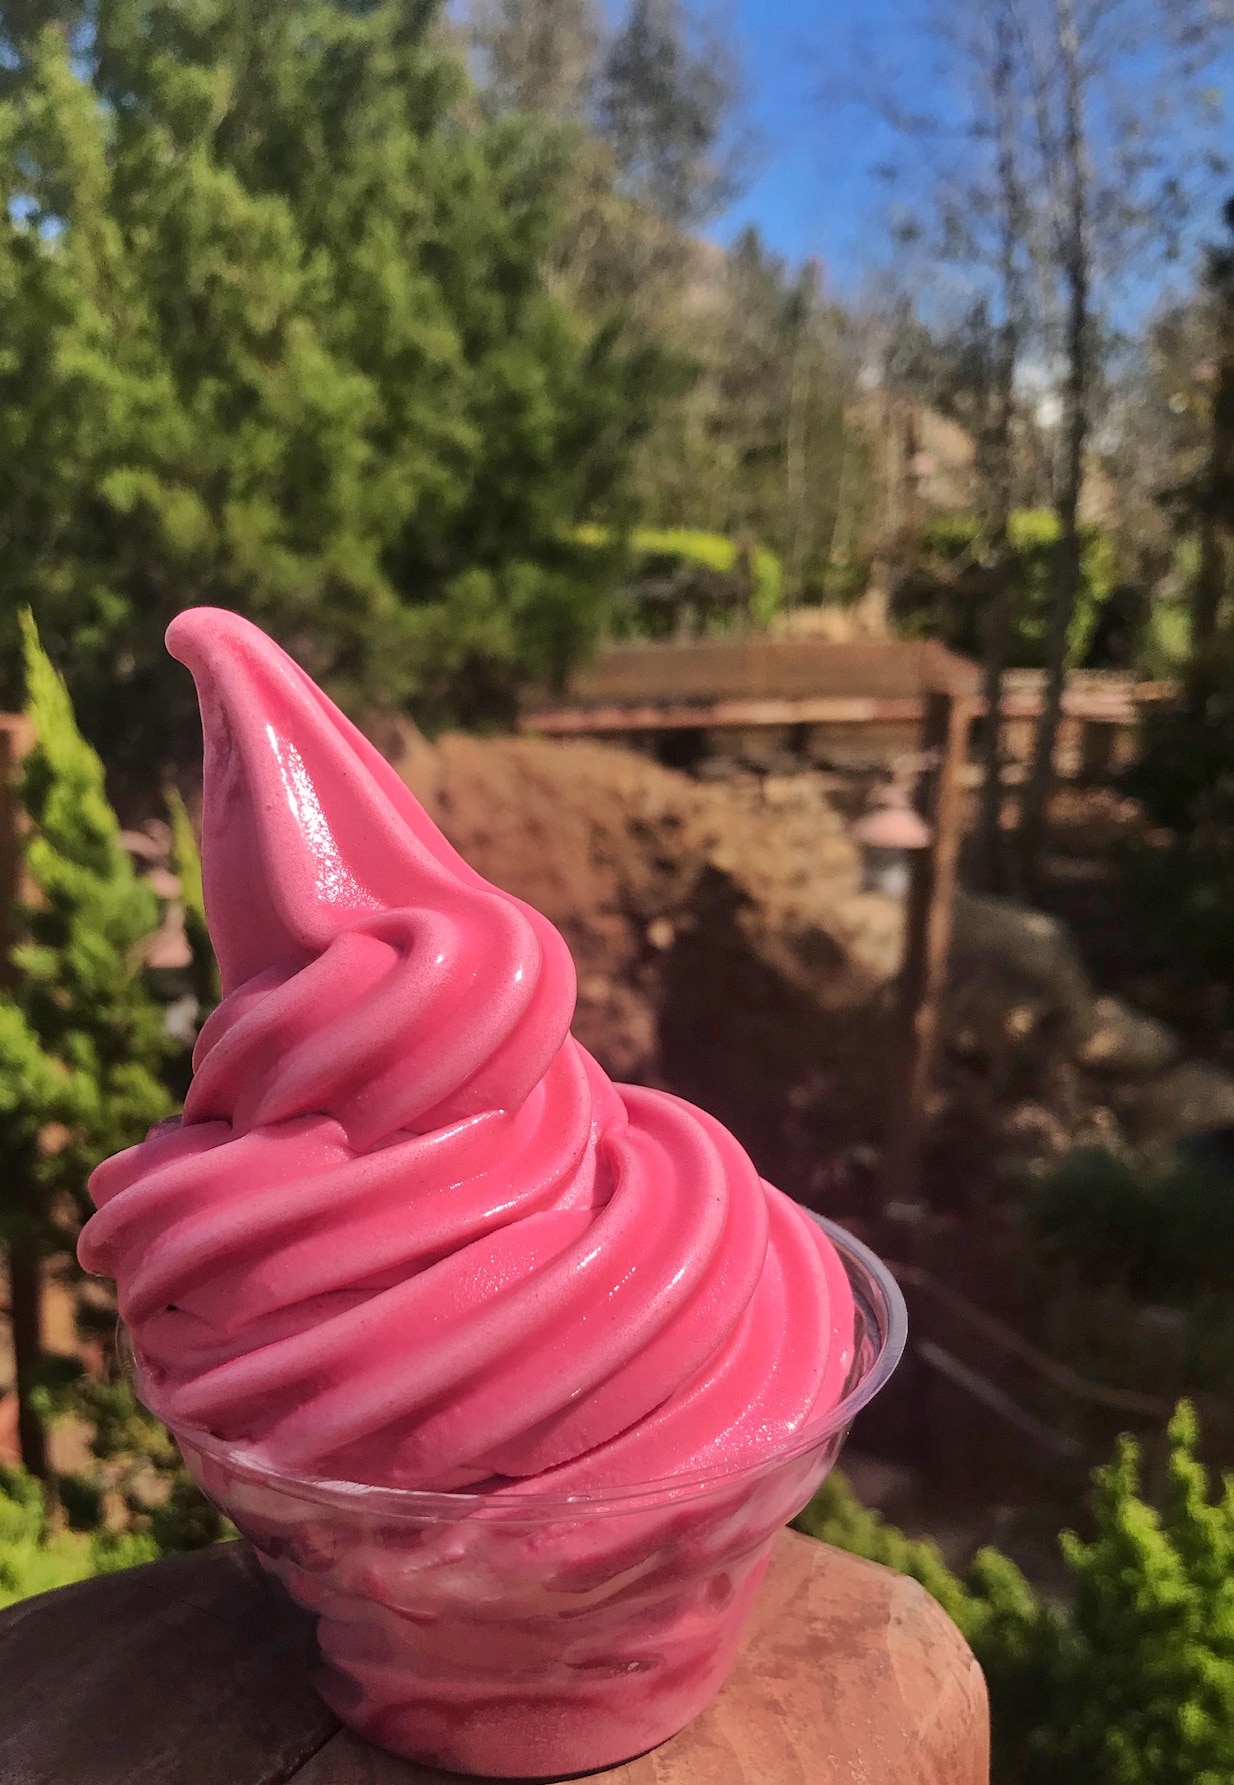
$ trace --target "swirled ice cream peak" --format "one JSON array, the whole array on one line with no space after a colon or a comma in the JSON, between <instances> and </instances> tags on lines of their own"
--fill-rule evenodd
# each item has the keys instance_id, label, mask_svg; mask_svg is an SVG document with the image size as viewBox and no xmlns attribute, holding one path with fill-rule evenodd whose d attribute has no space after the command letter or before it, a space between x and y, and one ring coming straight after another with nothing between
<instances>
[{"instance_id":1,"label":"swirled ice cream peak","mask_svg":"<svg viewBox=\"0 0 1234 1785\"><path fill-rule=\"evenodd\" d=\"M853 1305L845 1273L831 1246L801 1211L760 1179L742 1148L715 1120L666 1093L614 1085L569 1034L575 978L564 940L542 915L486 882L455 853L386 761L279 648L238 615L198 608L173 622L168 645L196 676L205 733L203 859L207 910L225 995L201 1031L183 1118L100 1167L90 1184L98 1206L79 1247L86 1268L114 1275L148 1395L171 1424L207 1430L284 1470L407 1486L561 1492L605 1489L749 1463L790 1441L841 1398L853 1357Z\"/></svg>"},{"instance_id":2,"label":"swirled ice cream peak","mask_svg":"<svg viewBox=\"0 0 1234 1785\"><path fill-rule=\"evenodd\" d=\"M483 881L449 845L387 762L284 652L240 616L207 608L182 613L169 628L167 644L197 679L204 734L203 873L208 921L222 977L224 1004L201 1038L199 1061L208 1058L249 986L263 992L326 959L332 966L313 975L313 995L344 1002L390 953L406 950L375 1011L371 997L358 1001L350 1077L386 1131L455 1111L430 1113L424 1095L441 1081L468 1108L514 1107L523 1101L565 1039L573 1011L574 975L568 951L555 929L538 913ZM205 1114L210 1088L196 1083L186 1115ZM288 1062L278 1061L285 1114L287 1097ZM483 1070L483 1081L467 1088L468 1066ZM436 1073L425 1071L425 1048L438 1055ZM418 1040L414 1072L404 1044Z\"/></svg>"}]
</instances>

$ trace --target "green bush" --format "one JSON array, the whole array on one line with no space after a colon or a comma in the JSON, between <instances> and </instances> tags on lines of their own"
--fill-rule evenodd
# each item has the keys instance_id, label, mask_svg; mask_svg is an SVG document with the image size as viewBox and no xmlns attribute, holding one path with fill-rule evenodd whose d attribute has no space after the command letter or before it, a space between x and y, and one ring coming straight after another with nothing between
<instances>
[{"instance_id":1,"label":"green bush","mask_svg":"<svg viewBox=\"0 0 1234 1785\"><path fill-rule=\"evenodd\" d=\"M1146 957L1164 967L1228 987L1234 986L1234 641L1223 639L1191 664L1177 700L1152 710L1146 720L1140 757L1125 779L1127 791L1142 802L1149 817L1167 836L1125 851L1123 861L1125 882Z\"/></svg>"},{"instance_id":2,"label":"green bush","mask_svg":"<svg viewBox=\"0 0 1234 1785\"><path fill-rule=\"evenodd\" d=\"M44 1494L39 1482L19 1468L0 1467L0 1608L31 1596L92 1577L157 1559L169 1546L162 1545L156 1532L133 1529L109 1529L97 1523L88 1531L58 1529L46 1516Z\"/></svg>"},{"instance_id":3,"label":"green bush","mask_svg":"<svg viewBox=\"0 0 1234 1785\"><path fill-rule=\"evenodd\" d=\"M1070 1606L1058 1609L1042 1602L1012 1563L992 1550L981 1551L964 1581L950 1572L933 1546L914 1542L858 1506L846 1484L833 1476L797 1523L809 1533L919 1578L962 1628L983 1668L989 1685L994 1742L993 1785L1229 1785L1234 1775L1234 1478L1226 1478L1217 1497L1196 1454L1198 1434L1193 1412L1183 1403L1170 1424L1165 1490L1159 1512L1141 1497L1140 1456L1134 1441L1124 1437L1111 1464L1095 1471L1091 1504L1092 1540L1065 1533L1060 1544L1073 1590Z\"/></svg>"},{"instance_id":4,"label":"green bush","mask_svg":"<svg viewBox=\"0 0 1234 1785\"><path fill-rule=\"evenodd\" d=\"M158 898L135 874L106 795L102 763L77 730L71 702L27 615L23 624L29 712L37 742L24 761L19 793L28 819L24 856L37 898L18 912L17 980L0 998L0 1247L37 1259L71 1253L86 1205L85 1180L101 1158L132 1144L174 1105L167 1083L185 1050L167 1035L164 1010L143 968L143 946L161 915ZM172 1441L136 1405L125 1383L89 1381L78 1358L46 1355L18 1358L22 1403L41 1427L70 1412L89 1423L98 1466L57 1484L70 1532L57 1534L43 1528L41 1498L28 1477L14 1478L0 1527L15 1543L6 1559L5 1591L14 1596L128 1560L215 1540L226 1527L185 1477ZM205 1008L217 995L201 908L200 865L183 807L177 809L177 861L201 952L199 995ZM124 1527L115 1533L98 1531L105 1489L124 1510ZM114 1309L95 1307L96 1337L108 1341L115 1324ZM72 1530L95 1532L95 1561L84 1553ZM139 1492L153 1465L163 1477L152 1499ZM52 1124L60 1136L54 1149L43 1143ZM21 1532L13 1527L14 1508L24 1509Z\"/></svg>"},{"instance_id":5,"label":"green bush","mask_svg":"<svg viewBox=\"0 0 1234 1785\"><path fill-rule=\"evenodd\" d=\"M971 515L950 515L933 518L923 533L918 563L898 586L893 610L903 629L912 636L936 636L953 649L976 658L982 655L985 612L991 580L979 517ZM1008 662L1012 667L1041 667L1046 661L1053 567L1059 535L1058 519L1051 510L1021 510L1012 515L1009 531L1012 607ZM1115 584L1115 559L1112 541L1103 530L1089 526L1083 531L1081 591L1068 640L1068 660L1075 664L1083 657L1101 608Z\"/></svg>"},{"instance_id":6,"label":"green bush","mask_svg":"<svg viewBox=\"0 0 1234 1785\"><path fill-rule=\"evenodd\" d=\"M1155 598L1149 605L1147 626L1137 655L1137 666L1141 674L1151 679L1168 680L1175 678L1186 663L1190 652L1191 618L1188 604L1181 596L1169 599Z\"/></svg>"},{"instance_id":7,"label":"green bush","mask_svg":"<svg viewBox=\"0 0 1234 1785\"><path fill-rule=\"evenodd\" d=\"M1100 1147L1076 1149L1038 1180L1030 1194L1029 1211L1035 1231L1086 1283L1123 1285L1141 1299L1186 1302L1234 1283L1234 1177L1215 1163L1183 1158L1164 1165L1118 1157Z\"/></svg>"},{"instance_id":8,"label":"green bush","mask_svg":"<svg viewBox=\"0 0 1234 1785\"><path fill-rule=\"evenodd\" d=\"M639 582L684 576L691 568L727 579L737 571L742 548L735 540L719 534L684 528L635 528L623 543L627 599L613 609L609 627L619 636L669 637L675 632L677 617L671 607L638 601ZM748 548L752 586L749 615L757 627L768 627L782 606L783 574L779 557L763 545ZM607 529L592 526L576 529L576 541L593 549L614 547L616 537ZM723 622L712 620L712 629Z\"/></svg>"},{"instance_id":9,"label":"green bush","mask_svg":"<svg viewBox=\"0 0 1234 1785\"><path fill-rule=\"evenodd\" d=\"M726 575L736 570L741 549L736 542L724 536L697 530L637 528L630 537L636 557L647 558L661 556L698 564ZM776 554L762 545L749 549L753 586L751 617L759 625L768 626L782 605L782 566Z\"/></svg>"},{"instance_id":10,"label":"green bush","mask_svg":"<svg viewBox=\"0 0 1234 1785\"><path fill-rule=\"evenodd\" d=\"M45 1410L49 1419L69 1411L90 1423L93 1462L84 1473L58 1477L54 1486L60 1512L54 1521L47 1516L47 1498L40 1482L20 1468L0 1467L0 1606L101 1573L110 1572L235 1537L234 1529L193 1484L167 1431L139 1406L127 1384L120 1380L94 1382L79 1374L73 1385L63 1381L48 1397Z\"/></svg>"},{"instance_id":11,"label":"green bush","mask_svg":"<svg viewBox=\"0 0 1234 1785\"><path fill-rule=\"evenodd\" d=\"M1146 720L1141 756L1128 778L1128 786L1143 803L1154 821L1187 838L1214 828L1234 830L1234 639L1221 638L1190 663L1177 699L1151 710Z\"/></svg>"},{"instance_id":12,"label":"green bush","mask_svg":"<svg viewBox=\"0 0 1234 1785\"><path fill-rule=\"evenodd\" d=\"M0 1607L41 1592L85 1578L94 1572L90 1540L73 1532L53 1534L45 1516L43 1490L38 1482L19 1468L0 1466Z\"/></svg>"},{"instance_id":13,"label":"green bush","mask_svg":"<svg viewBox=\"0 0 1234 1785\"><path fill-rule=\"evenodd\" d=\"M122 843L119 823L106 798L103 764L79 732L66 687L43 649L29 612L21 616L27 710L36 741L24 760L17 791L26 819L22 852L32 897L14 911L13 983L0 992L0 1250L6 1254L14 1311L12 1325L25 1464L44 1475L37 1398L53 1385L33 1346L22 1342L23 1331L39 1329L40 1261L74 1250L79 1222L88 1210L86 1179L101 1159L134 1143L174 1106L167 1079L183 1049L166 1032L165 1012L146 971L143 946L158 924L162 906L149 884L139 879ZM24 1322L17 1315L19 1294L28 1304Z\"/></svg>"}]
</instances>

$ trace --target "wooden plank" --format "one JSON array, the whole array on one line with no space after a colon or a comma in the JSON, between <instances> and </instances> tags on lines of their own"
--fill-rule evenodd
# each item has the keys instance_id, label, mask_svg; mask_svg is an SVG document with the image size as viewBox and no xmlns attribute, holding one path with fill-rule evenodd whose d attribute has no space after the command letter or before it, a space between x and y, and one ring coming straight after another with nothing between
<instances>
[{"instance_id":1,"label":"wooden plank","mask_svg":"<svg viewBox=\"0 0 1234 1785\"><path fill-rule=\"evenodd\" d=\"M789 699L823 697L909 698L946 684L966 693L968 680L977 677L976 667L932 641L868 641L844 645L797 637L751 635L723 640L648 642L608 647L572 677L565 698L529 694L523 711L569 707L689 704L731 699Z\"/></svg>"},{"instance_id":2,"label":"wooden plank","mask_svg":"<svg viewBox=\"0 0 1234 1785\"><path fill-rule=\"evenodd\" d=\"M946 694L959 698L972 699L980 695L983 675L978 664L951 651L935 638L924 642L920 673L920 685L923 693Z\"/></svg>"},{"instance_id":3,"label":"wooden plank","mask_svg":"<svg viewBox=\"0 0 1234 1785\"><path fill-rule=\"evenodd\" d=\"M566 705L528 709L520 716L519 727L523 732L564 736L693 728L710 729L826 724L860 727L888 723L921 723L928 695L871 696L857 694L784 698L730 698L711 700ZM1063 717L1086 723L1133 728L1142 716L1135 702L1118 697L1077 692L1064 694ZM1041 713L1040 697L1031 693L1008 695L1001 709L1006 722L1033 720ZM974 716L984 713L984 700L972 696L969 708Z\"/></svg>"},{"instance_id":4,"label":"wooden plank","mask_svg":"<svg viewBox=\"0 0 1234 1785\"><path fill-rule=\"evenodd\" d=\"M6 1785L459 1785L458 1776L396 1759L343 1732L307 1690L304 1629L264 1580L243 1545L229 1545L45 1595L0 1615L0 1777ZM863 1779L897 1785L988 1785L988 1726L984 1681L962 1638L934 1601L914 1581L787 1531L780 1536L741 1656L717 1701L692 1726L654 1752L590 1777L599 1785L842 1785Z\"/></svg>"},{"instance_id":5,"label":"wooden plank","mask_svg":"<svg viewBox=\"0 0 1234 1785\"><path fill-rule=\"evenodd\" d=\"M870 725L889 721L920 722L926 704L922 696L878 700L857 696L792 699L722 700L707 703L563 708L525 713L518 723L524 732L560 735L631 732L680 728L733 728L822 723L849 725Z\"/></svg>"},{"instance_id":6,"label":"wooden plank","mask_svg":"<svg viewBox=\"0 0 1234 1785\"><path fill-rule=\"evenodd\" d=\"M339 1726L308 1686L310 1635L305 1622L265 1579L245 1544L228 1544L40 1595L0 1613L0 1779L7 1785L274 1785L288 1778Z\"/></svg>"}]
</instances>

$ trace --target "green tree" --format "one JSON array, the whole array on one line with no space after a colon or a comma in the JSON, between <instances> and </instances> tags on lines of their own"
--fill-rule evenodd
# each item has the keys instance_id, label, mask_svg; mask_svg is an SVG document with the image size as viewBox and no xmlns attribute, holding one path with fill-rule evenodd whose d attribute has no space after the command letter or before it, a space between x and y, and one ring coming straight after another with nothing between
<instances>
[{"instance_id":1,"label":"green tree","mask_svg":"<svg viewBox=\"0 0 1234 1785\"><path fill-rule=\"evenodd\" d=\"M78 732L67 690L40 644L29 614L22 621L29 716L35 741L23 764L18 797L28 820L23 857L31 896L19 909L12 989L0 992L0 1238L7 1260L23 1459L33 1474L46 1477L48 1468L39 1404L43 1369L40 1310L43 1261L73 1247L89 1173L102 1158L134 1142L171 1108L163 1076L175 1049L145 978L141 946L158 924L158 901L136 877L105 794L101 762Z\"/></svg>"},{"instance_id":2,"label":"green tree","mask_svg":"<svg viewBox=\"0 0 1234 1785\"><path fill-rule=\"evenodd\" d=\"M698 224L722 207L735 190L737 153L731 131L737 88L735 64L713 32L699 39L681 0L632 0L625 18L606 46L597 86L597 120L602 134L612 147L623 186L679 228Z\"/></svg>"},{"instance_id":3,"label":"green tree","mask_svg":"<svg viewBox=\"0 0 1234 1785\"><path fill-rule=\"evenodd\" d=\"M1140 758L1126 776L1127 791L1142 801L1152 821L1167 834L1128 851L1123 866L1145 955L1157 969L1225 993L1221 1024L1229 1024L1234 980L1234 638L1225 632L1188 664L1179 695L1147 719Z\"/></svg>"},{"instance_id":4,"label":"green tree","mask_svg":"<svg viewBox=\"0 0 1234 1785\"><path fill-rule=\"evenodd\" d=\"M537 112L563 118L580 118L586 113L597 62L601 33L597 0L473 0L469 10L472 37L481 53L483 86L488 100L499 109Z\"/></svg>"},{"instance_id":5,"label":"green tree","mask_svg":"<svg viewBox=\"0 0 1234 1785\"><path fill-rule=\"evenodd\" d=\"M1183 1402L1171 1423L1163 1507L1157 1512L1142 1496L1139 1449L1131 1438L1121 1440L1114 1461L1094 1473L1091 1541L1064 1533L1061 1547L1075 1593L1066 1611L1042 1603L1009 1559L989 1550L980 1552L966 1580L955 1577L933 1545L913 1541L858 1505L844 1480L833 1476L797 1522L806 1532L914 1576L933 1594L964 1631L988 1679L993 1724L995 1785L1227 1785L1234 1772L1234 1478L1227 1477L1216 1500L1198 1451L1195 1413Z\"/></svg>"},{"instance_id":6,"label":"green tree","mask_svg":"<svg viewBox=\"0 0 1234 1785\"><path fill-rule=\"evenodd\" d=\"M1220 1785L1234 1774L1234 1482L1227 1480L1222 1499L1211 1504L1205 1470L1195 1457L1195 1416L1184 1406L1173 1421L1164 1507L1159 1515L1139 1497L1140 1475L1137 1447L1124 1438L1114 1461L1096 1474L1093 1509L1097 1530L1091 1543L1065 1534L1064 1553L1077 1593L1069 1628L1054 1665L1056 1726L1035 1744L1040 1757L1029 1776L1058 1779L1055 1760L1073 1775L1121 1785Z\"/></svg>"},{"instance_id":7,"label":"green tree","mask_svg":"<svg viewBox=\"0 0 1234 1785\"><path fill-rule=\"evenodd\" d=\"M762 541L782 555L790 594L823 594L841 514L847 427L845 409L852 393L854 367L840 312L823 299L817 263L795 268L769 252L754 229L745 231L729 253L725 270L718 350L709 369L714 406L703 431L728 475L721 482L724 504L718 523L724 530Z\"/></svg>"},{"instance_id":8,"label":"green tree","mask_svg":"<svg viewBox=\"0 0 1234 1785\"><path fill-rule=\"evenodd\" d=\"M197 1489L169 1432L139 1404L114 1358L105 1377L77 1380L64 1398L64 1406L90 1425L93 1462L80 1474L59 1478L60 1495L72 1526L90 1535L94 1553L94 1573L167 1554L203 1547L235 1535L234 1527ZM102 1525L104 1491L119 1518Z\"/></svg>"},{"instance_id":9,"label":"green tree","mask_svg":"<svg viewBox=\"0 0 1234 1785\"><path fill-rule=\"evenodd\" d=\"M1200 652L1211 646L1234 578L1234 196L1225 204L1222 217L1231 240L1208 251L1205 282L1212 312L1213 361L1210 369L1209 444L1206 468L1195 492L1200 534L1200 559L1193 596L1192 645Z\"/></svg>"},{"instance_id":10,"label":"green tree","mask_svg":"<svg viewBox=\"0 0 1234 1785\"><path fill-rule=\"evenodd\" d=\"M665 404L638 457L648 516L661 526L699 528L772 550L784 563L786 594L815 600L830 591L858 533L867 475L858 429L848 414L857 369L844 317L821 293L817 266L793 267L769 252L756 231L748 229L729 250L695 248L693 270L676 304L664 306L660 324L666 338L693 362L695 377L675 402Z\"/></svg>"},{"instance_id":11,"label":"green tree","mask_svg":"<svg viewBox=\"0 0 1234 1785\"><path fill-rule=\"evenodd\" d=\"M699 240L694 229L733 190L741 160L736 64L713 26L702 27L679 0L640 0L624 9L606 37L593 0L476 0L470 10L485 105L498 116L527 109L570 121L573 149L552 263L553 280L592 317L620 314L638 338L668 350L649 430L638 451L636 483L643 519L660 527L712 533L771 550L784 562L788 592L817 597L846 571L861 521L865 453L845 414L855 371L838 307L823 301L817 267L791 268L770 253L751 230L730 251ZM616 625L629 624L629 605L624 603ZM665 608L659 617L671 630L673 613Z\"/></svg>"},{"instance_id":12,"label":"green tree","mask_svg":"<svg viewBox=\"0 0 1234 1785\"><path fill-rule=\"evenodd\" d=\"M980 517L972 514L940 515L923 528L917 561L896 590L892 612L909 633L940 637L954 650L979 655L989 596L989 573L983 550L987 536ZM1051 510L1017 509L1008 515L1002 556L1007 608L1003 660L1008 667L1042 667L1046 661L1052 597L1053 562L1059 538L1058 521ZM1107 532L1089 524L1082 529L1081 586L1072 615L1067 657L1069 666L1081 662L1115 582L1115 545Z\"/></svg>"},{"instance_id":13,"label":"green tree","mask_svg":"<svg viewBox=\"0 0 1234 1785\"><path fill-rule=\"evenodd\" d=\"M655 405L655 355L628 347L615 324L589 321L548 288L571 138L542 119L477 116L461 63L429 4L276 0L256 11L244 0L119 0L91 13L90 30L9 30L0 129L0 570L9 597L30 602L92 740L148 769L171 737L192 735L192 706L164 664L160 633L179 606L206 601L243 610L269 628L346 702L414 699L425 716L502 712L521 677L560 675L600 627L607 565L571 546L576 524L622 520L627 452ZM0 620L0 667L15 686L15 636Z\"/></svg>"}]
</instances>

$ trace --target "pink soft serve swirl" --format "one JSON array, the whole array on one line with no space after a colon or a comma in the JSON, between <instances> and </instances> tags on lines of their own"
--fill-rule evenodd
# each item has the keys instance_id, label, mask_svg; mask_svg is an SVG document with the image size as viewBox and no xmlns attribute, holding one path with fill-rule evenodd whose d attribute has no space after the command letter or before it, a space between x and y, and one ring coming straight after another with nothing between
<instances>
[{"instance_id":1,"label":"pink soft serve swirl","mask_svg":"<svg viewBox=\"0 0 1234 1785\"><path fill-rule=\"evenodd\" d=\"M172 622L167 644L197 679L205 740L203 855L207 909L225 995L199 1038L184 1116L98 1168L90 1182L97 1209L80 1238L84 1268L113 1276L150 1398L170 1423L210 1431L279 1470L406 1487L567 1493L612 1490L684 1474L738 1468L773 1454L841 1398L853 1359L854 1310L846 1275L829 1242L797 1207L761 1179L723 1126L672 1095L613 1083L570 1035L575 976L564 940L542 915L485 882L454 852L389 765L277 645L234 613L195 608Z\"/></svg>"}]
</instances>

